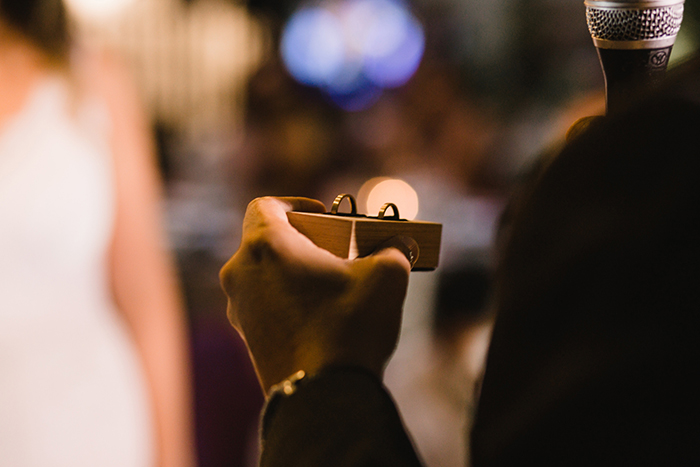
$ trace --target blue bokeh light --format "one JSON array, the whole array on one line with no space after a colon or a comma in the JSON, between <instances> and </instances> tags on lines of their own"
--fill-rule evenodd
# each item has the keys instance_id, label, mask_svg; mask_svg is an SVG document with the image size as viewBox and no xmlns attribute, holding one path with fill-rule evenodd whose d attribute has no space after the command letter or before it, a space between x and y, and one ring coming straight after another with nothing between
<instances>
[{"instance_id":1,"label":"blue bokeh light","mask_svg":"<svg viewBox=\"0 0 700 467\"><path fill-rule=\"evenodd\" d=\"M366 56L364 70L368 78L384 88L398 87L406 83L418 68L424 52L424 38L422 28L417 21L410 19L404 24L403 39L398 46L385 55L378 57L370 55Z\"/></svg>"},{"instance_id":2,"label":"blue bokeh light","mask_svg":"<svg viewBox=\"0 0 700 467\"><path fill-rule=\"evenodd\" d=\"M425 39L422 25L401 0L327 0L313 7L303 7L294 13L283 30L281 46L282 58L291 75L302 83L320 88L342 107L348 110L358 110L374 103L383 88L393 88L405 84L417 70L424 52ZM354 104L346 105L351 100Z\"/></svg>"},{"instance_id":3,"label":"blue bokeh light","mask_svg":"<svg viewBox=\"0 0 700 467\"><path fill-rule=\"evenodd\" d=\"M281 40L281 54L286 67L293 77L302 83L314 86L330 85L343 66L345 59L345 46L340 24L336 16L322 8L305 8L296 12L285 27Z\"/></svg>"}]
</instances>

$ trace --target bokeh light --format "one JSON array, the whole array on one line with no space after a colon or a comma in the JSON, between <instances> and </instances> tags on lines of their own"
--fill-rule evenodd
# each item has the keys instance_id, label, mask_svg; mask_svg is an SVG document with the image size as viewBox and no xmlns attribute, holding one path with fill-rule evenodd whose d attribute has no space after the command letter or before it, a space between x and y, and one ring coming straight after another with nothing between
<instances>
[{"instance_id":1,"label":"bokeh light","mask_svg":"<svg viewBox=\"0 0 700 467\"><path fill-rule=\"evenodd\" d=\"M345 17L345 23L350 26L346 28L349 44L355 43L363 62L363 73L374 83L383 87L396 87L402 85L414 74L422 57L424 49L424 37L422 27L415 17L403 5L391 0L357 0L352 2Z\"/></svg>"},{"instance_id":2,"label":"bokeh light","mask_svg":"<svg viewBox=\"0 0 700 467\"><path fill-rule=\"evenodd\" d=\"M315 7L302 7L292 15L283 30L280 49L283 61L291 75L302 83L320 88L336 103L347 110L359 110L373 104L381 94L382 89L398 87L406 83L415 72L423 56L425 39L422 25L401 0L327 0Z\"/></svg>"},{"instance_id":3,"label":"bokeh light","mask_svg":"<svg viewBox=\"0 0 700 467\"><path fill-rule=\"evenodd\" d=\"M320 86L331 85L344 65L344 46L340 23L334 14L323 8L304 8L295 13L285 27L281 41L281 52L285 65L294 78L303 83L314 86Z\"/></svg>"},{"instance_id":4,"label":"bokeh light","mask_svg":"<svg viewBox=\"0 0 700 467\"><path fill-rule=\"evenodd\" d=\"M77 17L87 20L104 20L120 12L136 0L64 0L67 8Z\"/></svg>"},{"instance_id":5,"label":"bokeh light","mask_svg":"<svg viewBox=\"0 0 700 467\"><path fill-rule=\"evenodd\" d=\"M384 204L390 202L395 204L398 208L401 219L413 220L417 217L419 210L419 202L417 193L408 183L402 180L385 177L378 177L369 180L363 184L358 193L358 209L364 209L369 215L376 216L379 211Z\"/></svg>"}]
</instances>

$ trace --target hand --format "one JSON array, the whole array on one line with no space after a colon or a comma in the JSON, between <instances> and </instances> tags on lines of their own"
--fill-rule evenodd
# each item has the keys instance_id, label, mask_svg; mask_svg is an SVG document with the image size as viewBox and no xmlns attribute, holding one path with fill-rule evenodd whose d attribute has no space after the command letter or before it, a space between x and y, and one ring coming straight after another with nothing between
<instances>
[{"instance_id":1,"label":"hand","mask_svg":"<svg viewBox=\"0 0 700 467\"><path fill-rule=\"evenodd\" d=\"M316 246L287 222L286 211L326 212L323 203L305 198L268 198L256 199L248 205L243 225L243 235L240 248L220 271L221 284L228 297L228 318L246 342L264 391L268 393L271 386L278 383L299 370L311 375L329 366L346 365L365 367L381 378L384 367L395 347L399 333L402 309L411 265L404 253L412 239L394 239L398 248L384 248L367 257L353 260L342 259Z\"/></svg>"}]
</instances>

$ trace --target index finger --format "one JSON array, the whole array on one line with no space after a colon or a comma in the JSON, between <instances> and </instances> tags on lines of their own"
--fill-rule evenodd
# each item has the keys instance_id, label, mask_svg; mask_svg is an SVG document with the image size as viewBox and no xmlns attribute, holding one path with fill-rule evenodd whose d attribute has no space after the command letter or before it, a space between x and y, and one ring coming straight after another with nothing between
<instances>
[{"instance_id":1,"label":"index finger","mask_svg":"<svg viewBox=\"0 0 700 467\"><path fill-rule=\"evenodd\" d=\"M264 197L257 198L250 202L247 208L243 224L244 234L252 229L263 228L273 225L277 228L284 228L291 227L287 219L286 213L290 211L297 211L321 213L326 212L325 205L319 201L313 199L300 197Z\"/></svg>"},{"instance_id":2,"label":"index finger","mask_svg":"<svg viewBox=\"0 0 700 467\"><path fill-rule=\"evenodd\" d=\"M326 212L326 207L322 202L314 199L302 197L277 197L276 199L287 204L291 211L322 213Z\"/></svg>"},{"instance_id":3,"label":"index finger","mask_svg":"<svg viewBox=\"0 0 700 467\"><path fill-rule=\"evenodd\" d=\"M296 229L289 221L286 214L293 210L309 212L324 213L326 209L323 203L309 198L291 197L266 197L253 200L249 205L244 218L242 247L246 247L248 251L265 251L273 253L278 265L291 265L295 268L302 268L331 271L339 271L344 263L340 258L314 244L311 240Z\"/></svg>"}]
</instances>

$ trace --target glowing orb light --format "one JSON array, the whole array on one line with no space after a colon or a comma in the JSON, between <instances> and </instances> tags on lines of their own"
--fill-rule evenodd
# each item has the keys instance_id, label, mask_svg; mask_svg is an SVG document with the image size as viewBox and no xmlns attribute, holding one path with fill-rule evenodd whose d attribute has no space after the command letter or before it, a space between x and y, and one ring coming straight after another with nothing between
<instances>
[{"instance_id":1,"label":"glowing orb light","mask_svg":"<svg viewBox=\"0 0 700 467\"><path fill-rule=\"evenodd\" d=\"M103 20L118 13L136 0L64 0L67 7L75 16L88 20Z\"/></svg>"},{"instance_id":2,"label":"glowing orb light","mask_svg":"<svg viewBox=\"0 0 700 467\"><path fill-rule=\"evenodd\" d=\"M301 8L293 14L283 30L281 46L282 58L291 75L302 83L320 88L342 107L351 110L358 110L373 104L384 89L404 85L416 71L423 56L425 41L423 29L420 23L401 0L325 0L316 6Z\"/></svg>"},{"instance_id":3,"label":"glowing orb light","mask_svg":"<svg viewBox=\"0 0 700 467\"><path fill-rule=\"evenodd\" d=\"M415 219L419 211L419 202L417 193L408 183L402 180L383 177L378 177L365 182L358 193L358 202L360 206L364 206L366 210L365 212L371 215L376 215L384 204L388 202L394 203L398 207L401 218L409 220Z\"/></svg>"},{"instance_id":4,"label":"glowing orb light","mask_svg":"<svg viewBox=\"0 0 700 467\"><path fill-rule=\"evenodd\" d=\"M326 9L320 8L305 8L296 12L285 27L281 40L281 53L285 65L294 78L305 84L316 86L324 86L332 83L344 65L344 44L340 24L336 16Z\"/></svg>"},{"instance_id":5,"label":"glowing orb light","mask_svg":"<svg viewBox=\"0 0 700 467\"><path fill-rule=\"evenodd\" d=\"M396 87L405 83L416 71L424 52L424 36L422 26L404 5L393 0L356 0L349 3L344 19L349 45L362 56L365 76L381 87Z\"/></svg>"}]
</instances>

